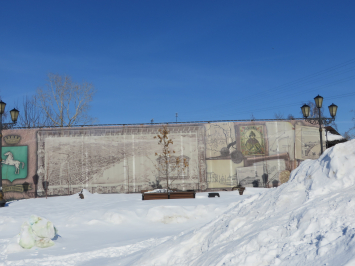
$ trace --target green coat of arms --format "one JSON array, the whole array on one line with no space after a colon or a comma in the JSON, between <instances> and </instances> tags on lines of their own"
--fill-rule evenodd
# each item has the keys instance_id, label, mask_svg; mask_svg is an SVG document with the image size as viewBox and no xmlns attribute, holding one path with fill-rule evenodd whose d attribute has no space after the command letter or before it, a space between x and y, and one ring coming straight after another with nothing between
<instances>
[{"instance_id":1,"label":"green coat of arms","mask_svg":"<svg viewBox=\"0 0 355 266\"><path fill-rule=\"evenodd\" d=\"M28 150L28 146L15 146L11 147L2 147L2 178L8 180L12 182L16 179L23 179L27 177L28 170L27 167Z\"/></svg>"}]
</instances>

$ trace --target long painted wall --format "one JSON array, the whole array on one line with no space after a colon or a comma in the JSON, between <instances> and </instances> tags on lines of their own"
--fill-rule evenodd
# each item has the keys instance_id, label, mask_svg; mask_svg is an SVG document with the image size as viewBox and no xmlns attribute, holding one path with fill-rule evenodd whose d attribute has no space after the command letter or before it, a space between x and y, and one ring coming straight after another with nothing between
<instances>
[{"instance_id":1,"label":"long painted wall","mask_svg":"<svg viewBox=\"0 0 355 266\"><path fill-rule=\"evenodd\" d=\"M161 125L142 125L140 126L127 126L43 129L21 129L4 131L2 158L3 189L7 199L26 198L44 195L43 182L48 182L48 195L63 195L75 193L85 188L94 193L116 193L139 192L159 184L166 186L166 176L160 172L160 162L155 153L161 153L161 148L155 138ZM239 183L245 186L277 186L287 181L291 171L306 159L317 159L320 153L319 134L318 128L299 120L286 121L235 122L196 124L168 124L169 136L175 142L172 146L175 152L171 159L184 158L188 163L188 167L182 171L171 170L169 177L172 187L183 190L191 189L204 190L231 188Z\"/></svg>"}]
</instances>

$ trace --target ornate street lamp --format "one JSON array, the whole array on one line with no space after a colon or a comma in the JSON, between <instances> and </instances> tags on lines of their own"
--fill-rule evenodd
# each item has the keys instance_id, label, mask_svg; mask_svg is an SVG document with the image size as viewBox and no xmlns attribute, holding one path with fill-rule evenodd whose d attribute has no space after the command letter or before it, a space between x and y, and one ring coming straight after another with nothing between
<instances>
[{"instance_id":1,"label":"ornate street lamp","mask_svg":"<svg viewBox=\"0 0 355 266\"><path fill-rule=\"evenodd\" d=\"M2 190L2 131L3 129L7 129L16 124L18 118L19 112L18 110L14 108L14 109L10 111L12 121L14 122L12 123L2 123L2 117L5 111L5 109L6 103L5 103L2 101L0 101L0 207L4 207L6 203L6 201L4 198L4 194Z\"/></svg>"},{"instance_id":2,"label":"ornate street lamp","mask_svg":"<svg viewBox=\"0 0 355 266\"><path fill-rule=\"evenodd\" d=\"M323 101L323 97L319 95L314 98L317 109L318 109L318 113L319 117L317 118L308 118L310 114L310 106L309 106L305 104L301 107L302 113L306 121L312 124L318 124L319 126L320 138L321 154L323 153L322 132L322 124L325 125L329 124L335 120L335 117L337 112L337 108L339 108L334 104L333 104L328 107L330 112L331 118L329 118L321 117L321 110Z\"/></svg>"}]
</instances>

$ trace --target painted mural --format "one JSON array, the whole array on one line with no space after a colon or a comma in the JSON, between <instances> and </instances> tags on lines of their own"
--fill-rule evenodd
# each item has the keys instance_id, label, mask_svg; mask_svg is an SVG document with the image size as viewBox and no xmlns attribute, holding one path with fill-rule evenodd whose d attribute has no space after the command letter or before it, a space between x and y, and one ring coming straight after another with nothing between
<instances>
[{"instance_id":1,"label":"painted mural","mask_svg":"<svg viewBox=\"0 0 355 266\"><path fill-rule=\"evenodd\" d=\"M48 182L48 195L64 195L76 193L85 188L94 193L132 193L154 188L158 184L165 186L166 179L157 166L161 163L155 154L160 152L160 147L154 137L162 125L141 125L137 126L94 127L79 128L16 130L16 134L20 136L19 143L11 145L4 144L2 156L2 167L4 191L12 192L11 197L32 197L44 195L44 183ZM258 187L275 187L287 182L293 169L306 159L317 159L320 154L319 133L318 128L300 120L270 121L229 122L183 125L179 124L167 125L170 132L169 137L173 139L173 148L176 153L170 158L172 170L174 166L174 158L182 158L189 163L184 171L171 171L169 179L171 187L180 190L192 189L201 191L221 189L230 189L238 185ZM14 132L8 129L9 135Z\"/></svg>"},{"instance_id":2,"label":"painted mural","mask_svg":"<svg viewBox=\"0 0 355 266\"><path fill-rule=\"evenodd\" d=\"M319 133L318 129L302 121L279 121L267 122L261 121L244 123L240 122L233 122L209 124L205 124L206 136L205 135L206 150L207 180L208 188L213 189L231 187L238 185L260 187L274 187L279 185L288 181L291 171L298 166L300 162L306 159L313 159L318 158L320 154Z\"/></svg>"},{"instance_id":3,"label":"painted mural","mask_svg":"<svg viewBox=\"0 0 355 266\"><path fill-rule=\"evenodd\" d=\"M160 152L160 147L154 138L159 127L144 127L99 128L68 131L64 133L60 130L54 131L38 131L38 174L41 180L50 182L49 189L50 193L61 195L74 193L84 188L92 192L105 193L115 193L138 192L147 189L151 189L151 184L158 182L163 183L164 178L156 165L160 163L155 154ZM204 157L203 132L200 126L171 126L169 137L173 139L175 154L184 158L188 161L189 165L185 172L171 172L169 180L174 182L171 186L179 190L194 189L206 189L208 185L199 178L204 171ZM174 160L173 155L170 160Z\"/></svg>"}]
</instances>

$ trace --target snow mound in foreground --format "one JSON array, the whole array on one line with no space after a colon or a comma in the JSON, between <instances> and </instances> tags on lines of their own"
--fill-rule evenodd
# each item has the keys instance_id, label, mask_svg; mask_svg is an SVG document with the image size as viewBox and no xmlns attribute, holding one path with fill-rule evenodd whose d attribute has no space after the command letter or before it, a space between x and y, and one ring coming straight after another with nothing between
<instances>
[{"instance_id":1,"label":"snow mound in foreground","mask_svg":"<svg viewBox=\"0 0 355 266\"><path fill-rule=\"evenodd\" d=\"M127 264L142 265L287 265L355 265L355 185L355 140L345 143L339 144L328 150L317 160L307 160L291 173L290 181L277 188L268 190L267 192L249 197L214 220L197 230L175 238L145 252L127 258Z\"/></svg>"}]
</instances>

